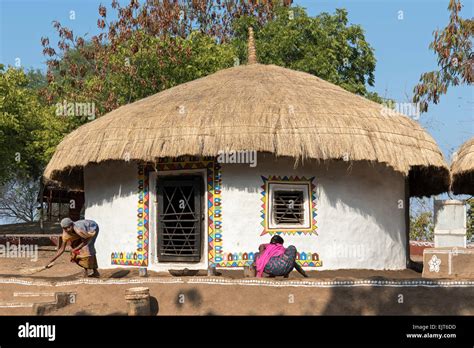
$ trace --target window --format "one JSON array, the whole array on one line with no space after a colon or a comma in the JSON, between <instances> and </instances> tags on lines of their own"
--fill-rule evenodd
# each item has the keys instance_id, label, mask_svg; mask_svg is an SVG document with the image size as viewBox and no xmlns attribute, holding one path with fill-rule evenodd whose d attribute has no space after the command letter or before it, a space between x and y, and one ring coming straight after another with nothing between
<instances>
[{"instance_id":1,"label":"window","mask_svg":"<svg viewBox=\"0 0 474 348\"><path fill-rule=\"evenodd\" d=\"M304 224L304 199L302 191L275 191L273 195L273 218L276 224L284 225L285 224Z\"/></svg>"},{"instance_id":2,"label":"window","mask_svg":"<svg viewBox=\"0 0 474 348\"><path fill-rule=\"evenodd\" d=\"M278 176L273 175L266 177L262 175L263 184L261 194L262 207L261 214L263 230L261 236L268 234L286 234L290 235L299 234L317 234L316 218L317 214L316 209L316 203L317 197L315 179L314 177L307 178L303 177L287 176Z\"/></svg>"},{"instance_id":3,"label":"window","mask_svg":"<svg viewBox=\"0 0 474 348\"><path fill-rule=\"evenodd\" d=\"M267 216L267 227L269 230L302 229L311 229L310 190L310 183L278 183L268 182L269 196L267 202L267 208L269 213Z\"/></svg>"}]
</instances>

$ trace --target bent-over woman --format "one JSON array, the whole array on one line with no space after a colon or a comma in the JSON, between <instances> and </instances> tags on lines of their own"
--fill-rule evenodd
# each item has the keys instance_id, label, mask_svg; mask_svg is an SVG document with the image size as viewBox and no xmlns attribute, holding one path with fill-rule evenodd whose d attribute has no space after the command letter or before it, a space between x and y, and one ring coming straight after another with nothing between
<instances>
[{"instance_id":1,"label":"bent-over woman","mask_svg":"<svg viewBox=\"0 0 474 348\"><path fill-rule=\"evenodd\" d=\"M288 277L290 272L295 268L297 271L305 277L307 276L303 269L297 264L296 260L297 250L292 244L287 248L283 247L284 242L283 238L277 235L276 235L271 238L270 244L263 244L259 246L259 252L255 254L254 262L252 266L255 268L257 277L261 277L265 274L271 277L280 276Z\"/></svg>"},{"instance_id":2,"label":"bent-over woman","mask_svg":"<svg viewBox=\"0 0 474 348\"><path fill-rule=\"evenodd\" d=\"M64 218L61 222L61 226L63 231L62 236L62 244L58 251L56 256L50 261L47 267L50 267L53 262L63 254L68 243L71 245L71 262L74 262L84 269L84 277L98 277L99 275L94 243L97 237L99 229L98 224L92 220L79 220L74 222L69 218Z\"/></svg>"}]
</instances>

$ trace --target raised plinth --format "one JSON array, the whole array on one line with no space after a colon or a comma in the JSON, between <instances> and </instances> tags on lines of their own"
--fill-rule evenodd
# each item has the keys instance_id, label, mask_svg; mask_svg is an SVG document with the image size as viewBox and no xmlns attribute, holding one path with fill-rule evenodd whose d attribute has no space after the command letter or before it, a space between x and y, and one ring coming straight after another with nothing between
<instances>
[{"instance_id":1,"label":"raised plinth","mask_svg":"<svg viewBox=\"0 0 474 348\"><path fill-rule=\"evenodd\" d=\"M425 278L453 278L474 279L474 249L470 248L452 247L444 247L442 248L425 248L423 254L423 271L422 276Z\"/></svg>"}]
</instances>

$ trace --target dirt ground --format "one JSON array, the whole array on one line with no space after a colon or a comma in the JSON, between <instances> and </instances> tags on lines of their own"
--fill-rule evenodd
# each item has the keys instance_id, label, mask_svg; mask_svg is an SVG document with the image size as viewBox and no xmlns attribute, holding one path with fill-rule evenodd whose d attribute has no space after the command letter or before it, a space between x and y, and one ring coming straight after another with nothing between
<instances>
[{"instance_id":1,"label":"dirt ground","mask_svg":"<svg viewBox=\"0 0 474 348\"><path fill-rule=\"evenodd\" d=\"M30 308L7 307L8 304L38 302L51 300L53 292L74 292L74 302L49 314L56 315L127 315L127 304L124 297L126 289L138 286L147 286L150 290L153 315L402 315L474 315L474 286L440 286L430 283L421 284L421 274L412 270L394 271L347 270L341 271L320 271L310 272L310 278L304 279L294 271L288 280L279 278L265 279L262 284L251 283L259 280L252 278L243 278L243 271L225 271L218 277L174 277L169 274L159 274L150 272L147 278L138 277L137 269L123 269L101 270L101 278L87 283L80 279L81 270L77 265L70 263L68 255L63 255L54 267L34 275L21 275L22 269L44 265L54 254L53 250L44 247L39 251L39 260L35 262L25 259L0 259L0 315L27 315L32 313Z\"/></svg>"}]
</instances>

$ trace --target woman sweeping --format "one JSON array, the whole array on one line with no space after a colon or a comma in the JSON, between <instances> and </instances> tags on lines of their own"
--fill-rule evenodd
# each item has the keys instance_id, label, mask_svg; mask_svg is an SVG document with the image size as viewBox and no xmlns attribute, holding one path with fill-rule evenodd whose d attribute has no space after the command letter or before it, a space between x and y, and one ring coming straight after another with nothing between
<instances>
[{"instance_id":1,"label":"woman sweeping","mask_svg":"<svg viewBox=\"0 0 474 348\"><path fill-rule=\"evenodd\" d=\"M49 263L47 267L51 267L52 263L63 254L68 243L71 245L71 262L74 262L84 269L84 277L98 277L99 275L95 249L94 244L98 234L99 228L97 222L90 220L79 220L74 222L69 218L64 218L61 222L61 226L63 231L62 238L62 244L57 254Z\"/></svg>"},{"instance_id":2,"label":"woman sweeping","mask_svg":"<svg viewBox=\"0 0 474 348\"><path fill-rule=\"evenodd\" d=\"M308 277L302 268L296 262L296 249L292 244L288 248L284 248L284 239L277 235L272 237L270 243L260 245L259 252L255 254L254 267L256 269L257 277L261 277L265 274L271 277L280 276L288 277L290 272L295 268L297 271L305 277Z\"/></svg>"}]
</instances>

